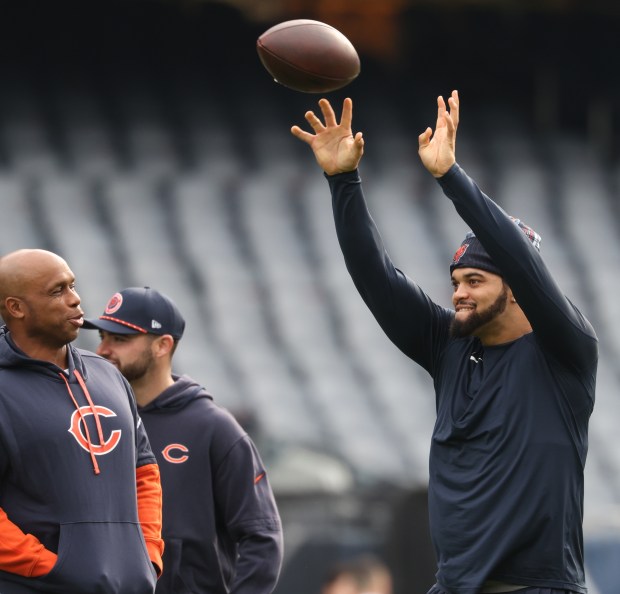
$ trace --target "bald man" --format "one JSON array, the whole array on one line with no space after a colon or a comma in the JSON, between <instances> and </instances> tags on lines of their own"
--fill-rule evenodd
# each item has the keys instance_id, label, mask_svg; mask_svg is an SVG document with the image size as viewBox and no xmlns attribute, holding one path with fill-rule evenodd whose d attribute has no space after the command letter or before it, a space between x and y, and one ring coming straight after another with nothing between
<instances>
[{"instance_id":1,"label":"bald man","mask_svg":"<svg viewBox=\"0 0 620 594\"><path fill-rule=\"evenodd\" d=\"M106 360L71 345L83 324L83 314L73 272L62 258L46 250L19 250L0 258L0 314L6 324L0 328L0 590L1 594L52 593L151 594L162 568L161 511L161 490L158 467L136 409L133 392L120 372Z\"/></svg>"}]
</instances>

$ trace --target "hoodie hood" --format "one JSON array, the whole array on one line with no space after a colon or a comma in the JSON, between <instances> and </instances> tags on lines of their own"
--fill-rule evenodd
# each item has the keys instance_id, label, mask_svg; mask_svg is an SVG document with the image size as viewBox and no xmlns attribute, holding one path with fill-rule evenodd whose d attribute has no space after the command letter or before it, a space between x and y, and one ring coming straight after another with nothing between
<instances>
[{"instance_id":1,"label":"hoodie hood","mask_svg":"<svg viewBox=\"0 0 620 594\"><path fill-rule=\"evenodd\" d=\"M165 390L154 400L144 407L139 408L140 412L165 412L173 410L180 410L195 400L203 398L213 400L213 397L207 392L205 388L186 375L177 376L173 374L174 384Z\"/></svg>"},{"instance_id":2,"label":"hoodie hood","mask_svg":"<svg viewBox=\"0 0 620 594\"><path fill-rule=\"evenodd\" d=\"M9 368L26 367L39 372L57 377L59 367L50 362L37 359L30 357L17 347L11 337L11 333L5 325L0 328L0 368ZM76 370L85 379L89 378L79 349L70 344L67 344L67 354L68 374L71 378Z\"/></svg>"}]
</instances>

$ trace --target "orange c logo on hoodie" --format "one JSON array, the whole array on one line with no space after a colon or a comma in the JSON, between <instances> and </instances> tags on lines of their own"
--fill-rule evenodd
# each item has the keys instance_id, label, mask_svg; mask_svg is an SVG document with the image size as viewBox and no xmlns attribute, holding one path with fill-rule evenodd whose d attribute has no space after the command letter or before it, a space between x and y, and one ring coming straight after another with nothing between
<instances>
[{"instance_id":1,"label":"orange c logo on hoodie","mask_svg":"<svg viewBox=\"0 0 620 594\"><path fill-rule=\"evenodd\" d=\"M187 461L189 457L188 455L181 455L176 456L171 454L174 450L178 450L184 454L187 454L189 451L187 447L181 444L174 443L168 445L162 450L162 454L165 460L171 463L179 464Z\"/></svg>"},{"instance_id":2,"label":"orange c logo on hoodie","mask_svg":"<svg viewBox=\"0 0 620 594\"><path fill-rule=\"evenodd\" d=\"M86 406L74 411L71 417L71 421L69 431L83 449L96 455L104 455L110 453L118 444L120 440L122 431L117 429L112 431L109 438L104 442L98 445L91 442L89 448L89 441L83 432L82 423L83 417L95 414L105 417L116 417L117 415L111 410L103 406L97 405L93 407Z\"/></svg>"}]
</instances>

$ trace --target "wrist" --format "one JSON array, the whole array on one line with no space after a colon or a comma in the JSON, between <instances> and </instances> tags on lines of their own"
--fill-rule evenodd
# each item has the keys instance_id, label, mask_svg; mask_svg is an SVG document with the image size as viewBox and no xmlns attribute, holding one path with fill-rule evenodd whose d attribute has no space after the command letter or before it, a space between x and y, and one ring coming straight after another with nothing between
<instances>
[{"instance_id":1,"label":"wrist","mask_svg":"<svg viewBox=\"0 0 620 594\"><path fill-rule=\"evenodd\" d=\"M449 173L454 167L456 163L456 161L451 162L446 168L445 166L438 170L431 172L434 178L438 179L443 177Z\"/></svg>"},{"instance_id":2,"label":"wrist","mask_svg":"<svg viewBox=\"0 0 620 594\"><path fill-rule=\"evenodd\" d=\"M359 173L357 168L349 171L342 171L331 173L324 171L324 176L328 179L334 178L335 179L342 178L346 179L347 178L359 178Z\"/></svg>"}]
</instances>

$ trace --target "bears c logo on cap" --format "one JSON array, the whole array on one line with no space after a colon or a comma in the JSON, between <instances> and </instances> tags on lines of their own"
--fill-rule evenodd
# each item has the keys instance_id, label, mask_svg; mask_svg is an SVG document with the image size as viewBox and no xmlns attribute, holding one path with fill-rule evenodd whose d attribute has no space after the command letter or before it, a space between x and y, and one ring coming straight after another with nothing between
<instances>
[{"instance_id":1,"label":"bears c logo on cap","mask_svg":"<svg viewBox=\"0 0 620 594\"><path fill-rule=\"evenodd\" d=\"M458 248L453 257L452 265L456 265L467 250L469 246L469 244L463 244Z\"/></svg>"},{"instance_id":2,"label":"bears c logo on cap","mask_svg":"<svg viewBox=\"0 0 620 594\"><path fill-rule=\"evenodd\" d=\"M123 296L119 293L115 293L110 299L107 304L104 313L109 315L116 312L121 306L123 302Z\"/></svg>"}]
</instances>

